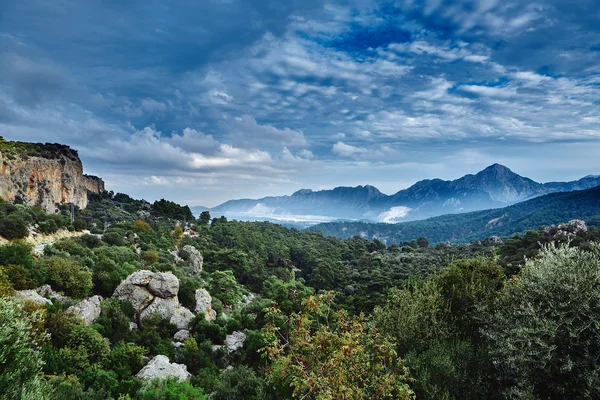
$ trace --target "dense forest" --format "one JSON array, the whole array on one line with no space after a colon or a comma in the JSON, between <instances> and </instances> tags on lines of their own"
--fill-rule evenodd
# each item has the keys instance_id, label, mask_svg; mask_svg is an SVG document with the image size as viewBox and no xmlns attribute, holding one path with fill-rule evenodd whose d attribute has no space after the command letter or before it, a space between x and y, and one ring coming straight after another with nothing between
<instances>
[{"instance_id":1,"label":"dense forest","mask_svg":"<svg viewBox=\"0 0 600 400\"><path fill-rule=\"evenodd\" d=\"M92 195L87 209L55 216L21 204L0 203L0 235L10 240L0 246L0 398L5 399L328 399L542 399L599 397L600 308L600 230L577 223L563 228L541 228L507 238L495 238L464 244L429 244L441 240L423 235L389 244L356 236L342 240L313 230L301 231L269 223L230 221L204 213L196 220L188 208L163 200L153 204L121 194ZM67 231L72 233L39 250L24 240L32 232L48 234ZM164 377L152 375L151 366L160 364L173 373Z\"/></svg>"},{"instance_id":2,"label":"dense forest","mask_svg":"<svg viewBox=\"0 0 600 400\"><path fill-rule=\"evenodd\" d=\"M448 242L466 243L476 240L482 240L491 236L509 236L515 233L524 233L543 225L559 224L574 219L583 219L590 225L600 225L600 186L591 189L561 193L555 193L542 196L504 208L457 214L451 214L419 221L414 221L394 224L338 221L319 224L311 228L329 235L344 238L360 235L366 238L383 240L387 243L401 243L419 237L425 237L433 243Z\"/></svg>"}]
</instances>

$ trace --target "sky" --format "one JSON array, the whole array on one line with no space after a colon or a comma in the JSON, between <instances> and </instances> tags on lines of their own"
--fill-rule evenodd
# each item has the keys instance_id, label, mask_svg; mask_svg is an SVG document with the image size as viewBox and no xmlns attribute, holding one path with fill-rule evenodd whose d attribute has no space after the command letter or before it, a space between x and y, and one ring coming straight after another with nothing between
<instances>
[{"instance_id":1,"label":"sky","mask_svg":"<svg viewBox=\"0 0 600 400\"><path fill-rule=\"evenodd\" d=\"M151 200L165 198L186 204L213 206L230 199L289 194L301 188L319 189L370 184L389 195L424 178L454 179L497 162L540 182L569 180L600 173L600 4L595 0L520 1L370 0L192 0L166 1L142 0L5 0L0 2L0 135L9 140L66 143L79 151L86 172L104 177L108 189Z\"/></svg>"}]
</instances>

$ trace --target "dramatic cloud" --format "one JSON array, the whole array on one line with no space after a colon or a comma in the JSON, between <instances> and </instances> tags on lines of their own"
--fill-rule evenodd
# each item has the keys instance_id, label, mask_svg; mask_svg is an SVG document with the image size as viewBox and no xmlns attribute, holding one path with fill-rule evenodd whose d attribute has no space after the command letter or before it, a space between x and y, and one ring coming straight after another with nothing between
<instances>
[{"instance_id":1,"label":"dramatic cloud","mask_svg":"<svg viewBox=\"0 0 600 400\"><path fill-rule=\"evenodd\" d=\"M88 171L106 177L110 188L153 199L165 196L186 203L212 205L231 198L290 193L300 188L325 188L340 185L372 184L390 193L423 178L455 178L498 161L537 180L560 180L600 173L596 155L600 152L600 35L599 6L596 1L541 0L537 2L484 0L379 1L375 0L276 0L184 1L168 4L62 1L59 7L52 3L24 0L0 4L0 134L8 139L66 143L78 149ZM381 217L388 222L407 210L397 209Z\"/></svg>"}]
</instances>

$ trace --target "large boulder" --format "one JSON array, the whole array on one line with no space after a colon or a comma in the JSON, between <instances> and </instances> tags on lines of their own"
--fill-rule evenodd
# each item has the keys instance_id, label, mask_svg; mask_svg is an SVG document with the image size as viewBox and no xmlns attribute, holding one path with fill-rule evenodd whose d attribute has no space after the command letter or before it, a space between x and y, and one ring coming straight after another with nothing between
<instances>
[{"instance_id":1,"label":"large boulder","mask_svg":"<svg viewBox=\"0 0 600 400\"><path fill-rule=\"evenodd\" d=\"M190 265L192 274L196 274L202 272L203 268L203 257L201 253L194 247L190 245L186 245L180 250L178 259L182 261L179 262L186 262Z\"/></svg>"},{"instance_id":2,"label":"large boulder","mask_svg":"<svg viewBox=\"0 0 600 400\"><path fill-rule=\"evenodd\" d=\"M138 312L140 312L153 302L155 297L146 287L140 286L135 285L125 281L118 286L112 296L120 300L129 302L134 308Z\"/></svg>"},{"instance_id":3,"label":"large boulder","mask_svg":"<svg viewBox=\"0 0 600 400\"><path fill-rule=\"evenodd\" d=\"M52 301L42 296L34 290L21 290L23 291L18 291L14 294L18 297L26 301L29 301L39 305L52 305Z\"/></svg>"},{"instance_id":4,"label":"large boulder","mask_svg":"<svg viewBox=\"0 0 600 400\"><path fill-rule=\"evenodd\" d=\"M195 310L196 313L201 313L205 316L205 320L210 322L216 320L216 311L212 309L212 298L209 292L205 289L197 289L195 293L195 299L196 303Z\"/></svg>"},{"instance_id":5,"label":"large boulder","mask_svg":"<svg viewBox=\"0 0 600 400\"><path fill-rule=\"evenodd\" d=\"M179 288L179 280L174 274L170 273L156 273L149 282L148 287L151 293L158 297L165 298L171 298L177 296Z\"/></svg>"},{"instance_id":6,"label":"large boulder","mask_svg":"<svg viewBox=\"0 0 600 400\"><path fill-rule=\"evenodd\" d=\"M88 299L84 299L78 304L67 309L67 313L68 312L75 314L81 317L86 325L90 325L97 320L101 313L101 303L100 305L101 298L97 295Z\"/></svg>"},{"instance_id":7,"label":"large boulder","mask_svg":"<svg viewBox=\"0 0 600 400\"><path fill-rule=\"evenodd\" d=\"M189 380L191 375L187 370L186 365L182 364L170 363L169 358L163 355L157 355L143 368L138 373L135 377L142 379L164 379L173 377L178 379L181 381Z\"/></svg>"},{"instance_id":8,"label":"large boulder","mask_svg":"<svg viewBox=\"0 0 600 400\"><path fill-rule=\"evenodd\" d=\"M186 308L180 305L177 297L166 299L157 297L152 303L141 312L140 317L140 322L149 317L157 314L162 319L168 320L168 321L177 326L178 329L184 329L188 328L190 323L194 316L192 312Z\"/></svg>"},{"instance_id":9,"label":"large boulder","mask_svg":"<svg viewBox=\"0 0 600 400\"><path fill-rule=\"evenodd\" d=\"M127 301L133 305L137 312L139 322L152 315L158 315L161 319L165 319L176 325L180 329L186 329L194 316L192 312L186 308L180 305L177 296L179 288L179 281L176 276L171 273L155 273L150 271L142 270L134 273L127 277L116 289L113 296L121 300Z\"/></svg>"}]
</instances>

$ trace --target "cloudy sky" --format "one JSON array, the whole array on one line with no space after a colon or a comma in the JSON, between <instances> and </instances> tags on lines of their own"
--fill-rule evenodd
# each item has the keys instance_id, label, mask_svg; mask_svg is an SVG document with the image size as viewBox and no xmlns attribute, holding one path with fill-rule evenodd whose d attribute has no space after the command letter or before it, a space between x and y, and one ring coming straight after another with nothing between
<instances>
[{"instance_id":1,"label":"cloudy sky","mask_svg":"<svg viewBox=\"0 0 600 400\"><path fill-rule=\"evenodd\" d=\"M286 194L301 188L321 189L342 185L371 184L390 194L423 178L456 178L497 162L539 181L575 179L588 174L600 174L600 4L595 0L472 1L276 0L183 0L176 1L74 0L7 0L0 2L0 133L5 139L65 143L79 150L87 172L103 176L109 188L152 200L163 197L189 204L212 206L231 198Z\"/></svg>"}]
</instances>

